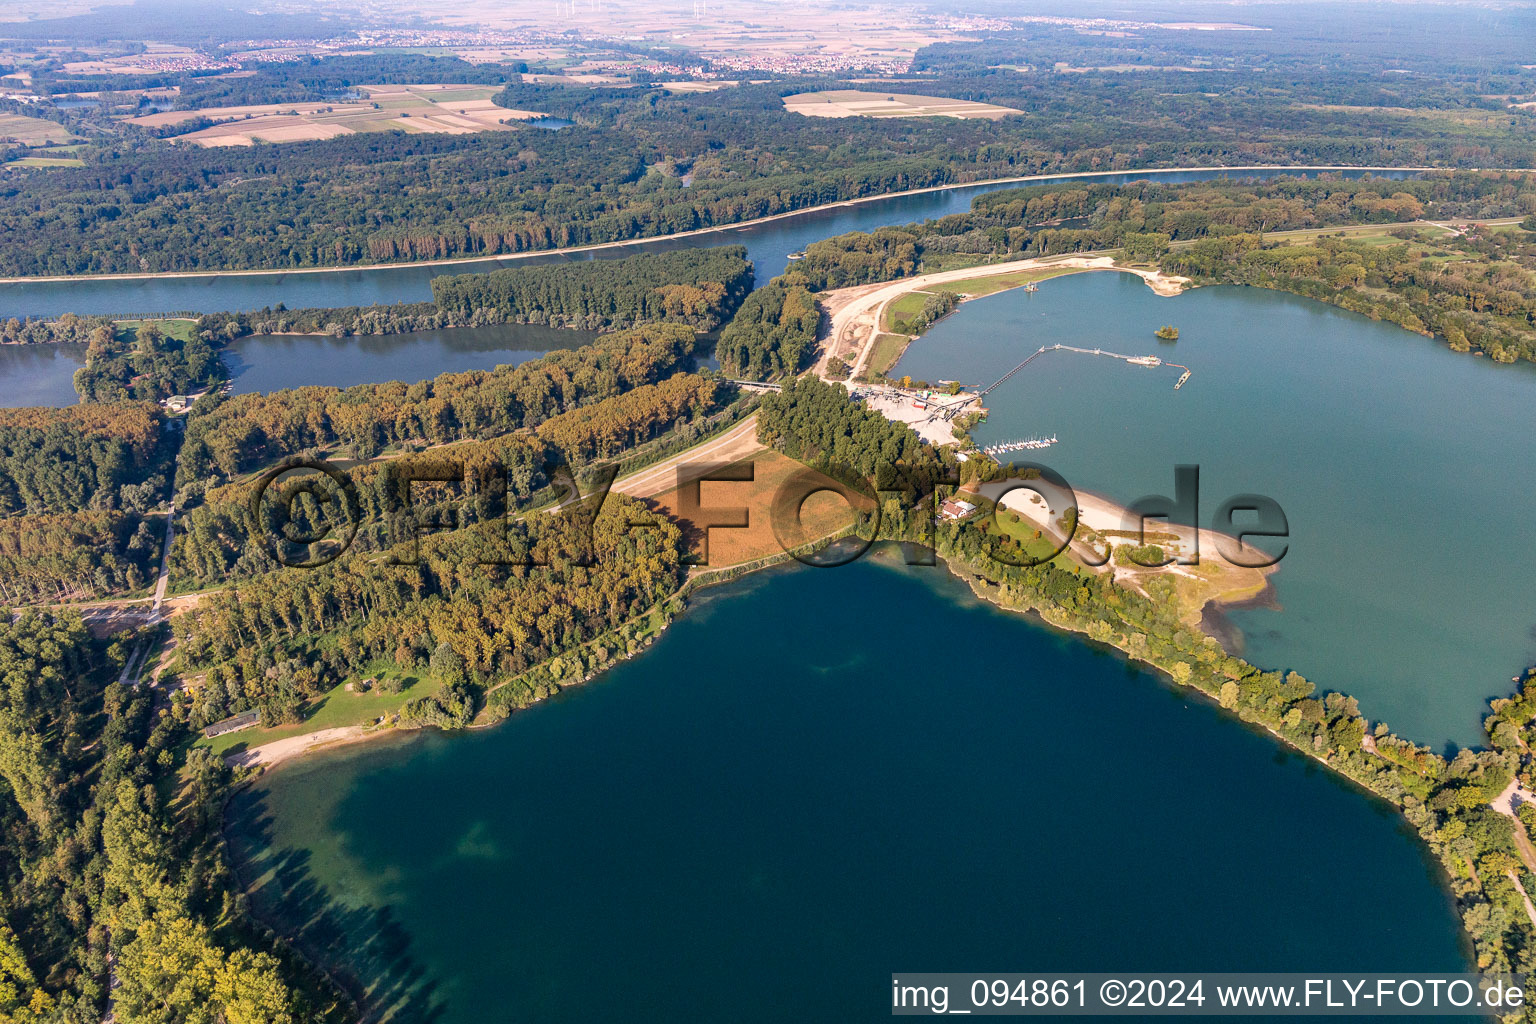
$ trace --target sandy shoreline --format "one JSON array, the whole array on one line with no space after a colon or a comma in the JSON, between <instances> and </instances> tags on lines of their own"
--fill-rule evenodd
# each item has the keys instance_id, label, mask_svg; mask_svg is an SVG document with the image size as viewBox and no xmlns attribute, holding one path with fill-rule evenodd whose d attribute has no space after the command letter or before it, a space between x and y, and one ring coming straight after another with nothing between
<instances>
[{"instance_id":1,"label":"sandy shoreline","mask_svg":"<svg viewBox=\"0 0 1536 1024\"><path fill-rule=\"evenodd\" d=\"M363 726L349 726L329 729L273 741L238 753L227 755L223 761L232 768L261 766L266 769L323 747L327 748L358 742L378 736L391 735L396 730L388 729L371 730Z\"/></svg>"},{"instance_id":2,"label":"sandy shoreline","mask_svg":"<svg viewBox=\"0 0 1536 1024\"><path fill-rule=\"evenodd\" d=\"M1111 256L1072 255L1028 258L901 278L895 281L861 285L821 293L817 298L829 312L830 328L813 371L825 379L828 360L838 354L850 367L848 380L853 380L866 373L880 331L880 324L888 304L912 292L934 285L1002 276L1031 271L1068 270L1081 272L1096 271L1113 271L1133 274L1139 277L1160 297L1178 296L1191 283L1189 279L1152 270L1117 265Z\"/></svg>"},{"instance_id":3,"label":"sandy shoreline","mask_svg":"<svg viewBox=\"0 0 1536 1024\"><path fill-rule=\"evenodd\" d=\"M361 264L330 267L283 268L3 277L0 284L54 283L77 281L119 281L246 276L338 273L513 261L535 257L598 251L665 239L687 238L727 232L830 209L963 188L1060 179L1079 179L1142 174L1216 172L1293 171L1428 172L1437 168L1339 165L1237 165L1229 166L1191 166L1104 171L1061 172L988 179L887 193L817 205L735 223L619 241L520 252L424 261Z\"/></svg>"}]
</instances>

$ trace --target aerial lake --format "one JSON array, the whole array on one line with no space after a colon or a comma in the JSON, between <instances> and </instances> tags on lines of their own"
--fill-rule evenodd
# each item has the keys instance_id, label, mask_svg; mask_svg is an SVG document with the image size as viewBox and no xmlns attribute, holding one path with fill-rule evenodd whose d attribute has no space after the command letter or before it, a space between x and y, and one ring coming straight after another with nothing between
<instances>
[{"instance_id":1,"label":"aerial lake","mask_svg":"<svg viewBox=\"0 0 1536 1024\"><path fill-rule=\"evenodd\" d=\"M774 570L707 593L644 655L486 731L361 744L286 765L234 799L227 832L251 879L256 910L372 997L373 1019L454 1024L489 1021L886 1020L890 972L933 970L1465 970L1462 936L1435 866L1393 811L1202 701L1087 644L980 602L940 567L904 569L868 560L836 570Z\"/></svg>"},{"instance_id":2,"label":"aerial lake","mask_svg":"<svg viewBox=\"0 0 1536 1024\"><path fill-rule=\"evenodd\" d=\"M987 385L1042 345L1060 343L1133 355L1153 354L1193 369L1191 380L1175 392L1179 371L1066 352L1047 352L986 397L992 415L974 434L981 444L1055 433L1061 440L1048 450L1021 453L1064 474L1071 485L1127 503L1145 495L1172 495L1176 464L1199 464L1202 526L1230 496L1255 492L1276 499L1289 517L1289 549L1275 575L1273 601L1226 614L1249 661L1267 669L1294 669L1326 688L1354 694L1368 718L1435 749L1482 744L1486 702L1515 688L1510 678L1536 661L1536 614L1529 600L1536 559L1526 542L1536 461L1527 438L1536 372L1531 364L1503 365L1449 350L1443 343L1303 298L1254 288L1206 287L1163 299L1129 274L1096 272L1043 281L1038 292L1012 291L968 302L911 346L893 373ZM1163 323L1180 328L1177 344L1160 343L1152 334Z\"/></svg>"},{"instance_id":3,"label":"aerial lake","mask_svg":"<svg viewBox=\"0 0 1536 1024\"><path fill-rule=\"evenodd\" d=\"M81 344L50 344L46 345L0 345L0 405L7 407L74 405L79 400L73 386L74 372L85 364L86 345Z\"/></svg>"}]
</instances>

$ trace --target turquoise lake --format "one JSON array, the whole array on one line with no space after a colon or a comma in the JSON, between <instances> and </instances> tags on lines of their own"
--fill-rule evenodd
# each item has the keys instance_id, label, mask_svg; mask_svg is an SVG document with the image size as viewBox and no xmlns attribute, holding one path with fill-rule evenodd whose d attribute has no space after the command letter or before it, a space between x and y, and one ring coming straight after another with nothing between
<instances>
[{"instance_id":1,"label":"turquoise lake","mask_svg":"<svg viewBox=\"0 0 1536 1024\"><path fill-rule=\"evenodd\" d=\"M373 1018L404 1022L885 1020L893 970L1464 970L1461 932L1432 862L1393 811L1201 701L1086 644L980 602L940 568L900 568L867 560L837 570L779 569L707 594L647 652L586 684L473 735L428 734L322 754L283 767L232 803L227 832L254 880L253 907L372 997Z\"/></svg>"},{"instance_id":2,"label":"turquoise lake","mask_svg":"<svg viewBox=\"0 0 1536 1024\"><path fill-rule=\"evenodd\" d=\"M1096 272L1049 280L1035 294L1017 290L967 302L912 346L892 373L988 384L1043 344L1062 343L1132 355L1154 354L1192 368L1191 381L1175 392L1176 369L1135 367L1107 358L1049 351L986 398L992 415L974 434L981 444L1054 432L1060 443L1035 455L1077 487L1128 503L1144 495L1171 494L1176 463L1200 465L1202 525L1232 495L1257 492L1279 501L1290 523L1289 550L1272 580L1276 605L1229 612L1247 658L1263 668L1297 670L1321 686L1358 696L1364 715L1435 749L1481 744L1486 702L1511 692L1513 676L1536 661L1536 613L1530 599L1536 556L1525 542L1536 459L1528 439L1536 366L1493 364L1388 324L1283 293L1238 287L1203 288L1165 299L1128 274ZM1152 337L1162 323L1180 327L1181 340L1169 345Z\"/></svg>"}]
</instances>

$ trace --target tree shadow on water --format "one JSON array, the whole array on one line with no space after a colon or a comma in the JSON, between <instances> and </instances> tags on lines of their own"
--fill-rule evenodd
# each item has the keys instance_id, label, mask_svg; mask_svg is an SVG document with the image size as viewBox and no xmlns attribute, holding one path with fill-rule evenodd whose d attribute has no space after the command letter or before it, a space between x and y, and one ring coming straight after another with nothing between
<instances>
[{"instance_id":1,"label":"tree shadow on water","mask_svg":"<svg viewBox=\"0 0 1536 1024\"><path fill-rule=\"evenodd\" d=\"M274 847L272 823L264 795L247 790L229 803L225 835L255 916L291 942L310 962L325 970L360 1005L363 1024L432 1024L443 1016L447 1007L438 993L438 983L412 955L410 934L396 919L391 907L348 905L311 877L309 850Z\"/></svg>"}]
</instances>

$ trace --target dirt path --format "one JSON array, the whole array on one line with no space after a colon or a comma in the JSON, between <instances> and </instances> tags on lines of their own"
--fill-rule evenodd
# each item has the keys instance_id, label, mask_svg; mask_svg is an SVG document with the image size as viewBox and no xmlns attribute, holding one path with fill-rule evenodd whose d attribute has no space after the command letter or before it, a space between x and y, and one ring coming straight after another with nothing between
<instances>
[{"instance_id":1,"label":"dirt path","mask_svg":"<svg viewBox=\"0 0 1536 1024\"><path fill-rule=\"evenodd\" d=\"M17 284L76 281L136 280L273 275L317 274L439 266L460 266L478 263L514 261L528 258L606 250L652 240L688 238L726 232L835 208L856 206L888 199L981 186L1016 184L1045 180L1078 179L1157 173L1243 171L1387 171L1423 172L1436 168L1338 165L1236 165L1232 166L1202 166L1106 171L1049 173L989 179L894 192L818 205L735 223L628 240L521 252L424 261L347 265L332 267L178 271L84 275L65 275L0 278L0 284Z\"/></svg>"},{"instance_id":2,"label":"dirt path","mask_svg":"<svg viewBox=\"0 0 1536 1024\"><path fill-rule=\"evenodd\" d=\"M1517 811L1518 806L1525 803L1536 803L1536 794L1522 787L1517 776L1490 804L1495 811L1512 819L1514 823L1513 833L1518 853L1527 868L1536 874L1536 850L1526 833L1525 824L1518 818ZM1536 923L1535 915L1532 923Z\"/></svg>"},{"instance_id":3,"label":"dirt path","mask_svg":"<svg viewBox=\"0 0 1536 1024\"><path fill-rule=\"evenodd\" d=\"M701 462L736 462L763 448L756 436L756 418L753 414L722 435L695 447L691 448L618 481L610 488L613 492L638 497L653 497L673 490L677 485L677 468L685 464Z\"/></svg>"}]
</instances>

